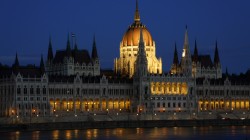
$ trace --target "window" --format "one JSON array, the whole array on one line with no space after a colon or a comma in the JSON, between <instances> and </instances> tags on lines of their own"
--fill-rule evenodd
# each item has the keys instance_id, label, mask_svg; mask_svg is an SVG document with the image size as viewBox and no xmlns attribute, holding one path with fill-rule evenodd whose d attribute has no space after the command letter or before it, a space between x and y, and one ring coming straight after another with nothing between
<instances>
[{"instance_id":1,"label":"window","mask_svg":"<svg viewBox=\"0 0 250 140\"><path fill-rule=\"evenodd\" d=\"M169 109L171 107L169 102L168 105Z\"/></svg>"},{"instance_id":2,"label":"window","mask_svg":"<svg viewBox=\"0 0 250 140\"><path fill-rule=\"evenodd\" d=\"M46 89L44 85L43 90L43 94L46 94Z\"/></svg>"},{"instance_id":3,"label":"window","mask_svg":"<svg viewBox=\"0 0 250 140\"><path fill-rule=\"evenodd\" d=\"M157 107L160 107L160 102L157 102Z\"/></svg>"},{"instance_id":4,"label":"window","mask_svg":"<svg viewBox=\"0 0 250 140\"><path fill-rule=\"evenodd\" d=\"M162 106L165 107L165 103L163 103Z\"/></svg>"},{"instance_id":5,"label":"window","mask_svg":"<svg viewBox=\"0 0 250 140\"><path fill-rule=\"evenodd\" d=\"M46 101L46 97L43 97L43 101Z\"/></svg>"},{"instance_id":6,"label":"window","mask_svg":"<svg viewBox=\"0 0 250 140\"><path fill-rule=\"evenodd\" d=\"M173 107L176 107L176 105L177 104L173 103Z\"/></svg>"},{"instance_id":7,"label":"window","mask_svg":"<svg viewBox=\"0 0 250 140\"><path fill-rule=\"evenodd\" d=\"M32 85L30 89L30 94L34 94Z\"/></svg>"},{"instance_id":8,"label":"window","mask_svg":"<svg viewBox=\"0 0 250 140\"><path fill-rule=\"evenodd\" d=\"M178 107L181 107L181 103L178 103Z\"/></svg>"},{"instance_id":9,"label":"window","mask_svg":"<svg viewBox=\"0 0 250 140\"><path fill-rule=\"evenodd\" d=\"M25 85L24 90L24 94L27 94L27 89Z\"/></svg>"},{"instance_id":10,"label":"window","mask_svg":"<svg viewBox=\"0 0 250 140\"><path fill-rule=\"evenodd\" d=\"M40 90L39 86L37 86L36 93L39 94L40 94Z\"/></svg>"},{"instance_id":11,"label":"window","mask_svg":"<svg viewBox=\"0 0 250 140\"><path fill-rule=\"evenodd\" d=\"M19 85L17 89L17 94L21 94L21 89Z\"/></svg>"}]
</instances>

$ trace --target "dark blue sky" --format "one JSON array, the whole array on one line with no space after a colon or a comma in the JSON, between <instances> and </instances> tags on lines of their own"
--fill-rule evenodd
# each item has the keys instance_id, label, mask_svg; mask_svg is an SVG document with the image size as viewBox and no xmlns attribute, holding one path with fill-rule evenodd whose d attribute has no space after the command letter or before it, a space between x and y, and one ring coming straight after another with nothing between
<instances>
[{"instance_id":1,"label":"dark blue sky","mask_svg":"<svg viewBox=\"0 0 250 140\"><path fill-rule=\"evenodd\" d=\"M66 49L67 34L73 31L76 35L78 47L91 50L94 33L96 35L97 47L101 62L102 68L113 68L113 59L119 56L119 44L123 35L133 20L135 8L135 0L44 0L40 1L28 0L0 0L0 42L1 47L0 56L0 63L5 64L12 65L16 51L18 54L21 65L32 64L39 64L41 53L46 60L49 36L51 34L54 54L57 49ZM159 0L155 1L149 0L139 0L139 8L142 22L147 26L152 36L156 43L157 56L162 58L164 71L168 71L173 60L174 43L176 40L180 58L183 45L185 26L187 23L189 31L189 39L191 51L193 52L194 44L194 40L197 39L199 54L211 54L213 60L216 39L218 40L218 44L221 62L224 70L227 66L230 73L234 73L245 72L250 66L250 13L250 0L204 0L200 1L196 0Z\"/></svg>"}]
</instances>

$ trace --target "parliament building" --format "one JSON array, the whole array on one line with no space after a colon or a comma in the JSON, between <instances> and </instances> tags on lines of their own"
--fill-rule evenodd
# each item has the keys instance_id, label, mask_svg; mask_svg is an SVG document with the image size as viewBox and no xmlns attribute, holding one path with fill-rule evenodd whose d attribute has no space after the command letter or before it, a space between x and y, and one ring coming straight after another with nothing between
<instances>
[{"instance_id":1,"label":"parliament building","mask_svg":"<svg viewBox=\"0 0 250 140\"><path fill-rule=\"evenodd\" d=\"M199 54L197 45L195 40L194 52L191 53L188 36L188 27L184 32L184 40L181 58L179 57L177 48L173 49L174 56L170 70L167 72L162 71L162 59L156 55L156 44L147 27L141 22L139 12L138 3L136 3L136 8L133 22L128 28L122 38L120 44L120 53L119 57L114 59L114 66L113 70L102 70L100 66L101 61L98 55L98 47L95 38L93 40L92 53L84 49L79 49L76 43L72 46L68 37L65 49L53 52L52 40L49 38L47 59L44 61L41 56L40 66L31 65L25 66L20 66L17 53L12 66L0 65L0 117L8 117L13 116L18 118L37 117L58 116L66 114L78 115L86 113L110 113L114 112L135 114L176 113L183 112L192 115L207 113L249 112L250 88L250 79L230 75L228 72L223 73L222 66L219 55L219 47L216 40L214 47L213 60L209 54L203 55Z\"/></svg>"}]
</instances>

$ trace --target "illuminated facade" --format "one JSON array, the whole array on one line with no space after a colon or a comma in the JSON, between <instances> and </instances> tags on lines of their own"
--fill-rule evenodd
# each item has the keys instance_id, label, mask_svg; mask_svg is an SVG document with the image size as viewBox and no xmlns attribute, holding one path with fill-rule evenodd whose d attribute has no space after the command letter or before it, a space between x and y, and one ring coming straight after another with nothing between
<instances>
[{"instance_id":1,"label":"illuminated facade","mask_svg":"<svg viewBox=\"0 0 250 140\"><path fill-rule=\"evenodd\" d=\"M162 62L161 58L157 58L156 55L156 47L155 42L152 37L146 26L141 23L140 18L138 7L137 3L134 19L134 24L130 25L123 37L122 41L120 43L120 58L115 58L114 63L114 70L116 74L120 74L126 76L127 74L130 78L134 75L135 71L135 63L138 53L138 47L140 35L140 30L142 30L143 35L144 39L146 55L148 63L148 69L149 73L156 74L162 74Z\"/></svg>"},{"instance_id":2,"label":"illuminated facade","mask_svg":"<svg viewBox=\"0 0 250 140\"><path fill-rule=\"evenodd\" d=\"M146 114L163 113L165 118L167 113L186 113L188 117L205 112L217 112L213 114L224 112L245 112L249 110L250 90L250 78L246 79L227 75L222 76L222 72L217 45L215 51L214 62L212 62L210 56L206 55L198 55L196 44L193 56L190 52L187 28L185 33L183 49L181 60L179 63L177 49L175 48L173 63L169 72L163 74L161 58L157 59L155 55L156 50L154 41L145 26L141 24L138 9L136 5L135 21L126 32L120 45L120 58L116 58L114 64L114 71L100 71L100 64L95 41L93 43L91 58L87 50L78 50L77 46L72 50L68 39L66 50L58 50L53 58L51 40L49 41L48 54L45 66L42 57L39 68L33 65L25 66L20 66L17 54L14 63L12 67L4 66L0 66L0 117L7 117L14 116L24 120L31 117L49 117L86 114L113 114L111 113Z\"/></svg>"},{"instance_id":3,"label":"illuminated facade","mask_svg":"<svg viewBox=\"0 0 250 140\"><path fill-rule=\"evenodd\" d=\"M53 55L51 38L49 42L48 55L45 67L46 73L49 75L65 75L67 76L79 74L82 75L91 75L95 76L100 75L100 64L99 60L96 45L95 38L94 36L92 51L92 55L90 56L88 51L83 49L84 50L79 50L76 43L75 42L74 49L72 49L70 45L69 36L68 38L66 48L65 50L57 50L55 56Z\"/></svg>"}]
</instances>

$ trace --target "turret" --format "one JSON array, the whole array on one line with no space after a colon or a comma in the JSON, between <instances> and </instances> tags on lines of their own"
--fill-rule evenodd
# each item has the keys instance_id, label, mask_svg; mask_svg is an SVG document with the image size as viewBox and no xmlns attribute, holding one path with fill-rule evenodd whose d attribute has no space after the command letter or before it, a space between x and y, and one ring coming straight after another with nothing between
<instances>
[{"instance_id":1,"label":"turret","mask_svg":"<svg viewBox=\"0 0 250 140\"><path fill-rule=\"evenodd\" d=\"M219 55L218 50L217 43L217 39L216 41L215 49L214 60L214 65L217 67L220 63Z\"/></svg>"},{"instance_id":2,"label":"turret","mask_svg":"<svg viewBox=\"0 0 250 140\"><path fill-rule=\"evenodd\" d=\"M136 75L139 76L146 76L148 72L147 57L146 58L145 45L143 39L142 29L141 31L140 29L140 36L138 53L136 61L135 65L136 63L135 69L136 67Z\"/></svg>"},{"instance_id":3,"label":"turret","mask_svg":"<svg viewBox=\"0 0 250 140\"><path fill-rule=\"evenodd\" d=\"M53 54L52 45L51 36L49 39L48 52L47 56L47 60L50 61L53 59Z\"/></svg>"},{"instance_id":4,"label":"turret","mask_svg":"<svg viewBox=\"0 0 250 140\"><path fill-rule=\"evenodd\" d=\"M184 43L181 62L182 73L187 75L190 76L191 76L192 72L192 63L190 51L189 47L188 36L188 32L187 27L186 25L186 30L185 34Z\"/></svg>"},{"instance_id":5,"label":"turret","mask_svg":"<svg viewBox=\"0 0 250 140\"><path fill-rule=\"evenodd\" d=\"M71 52L70 41L69 34L68 37L66 48L67 57L70 57L71 56Z\"/></svg>"},{"instance_id":6,"label":"turret","mask_svg":"<svg viewBox=\"0 0 250 140\"><path fill-rule=\"evenodd\" d=\"M98 59L98 55L96 46L95 35L93 39L92 53L92 59Z\"/></svg>"},{"instance_id":7,"label":"turret","mask_svg":"<svg viewBox=\"0 0 250 140\"><path fill-rule=\"evenodd\" d=\"M173 63L171 67L171 74L177 74L179 71L179 62L177 48L176 44L175 42L175 47L174 54Z\"/></svg>"},{"instance_id":8,"label":"turret","mask_svg":"<svg viewBox=\"0 0 250 140\"><path fill-rule=\"evenodd\" d=\"M175 44L175 48L174 55L173 64L179 64L178 54L177 49L176 42Z\"/></svg>"},{"instance_id":9,"label":"turret","mask_svg":"<svg viewBox=\"0 0 250 140\"><path fill-rule=\"evenodd\" d=\"M19 67L19 62L17 53L16 52L15 60L13 66L15 68Z\"/></svg>"},{"instance_id":10,"label":"turret","mask_svg":"<svg viewBox=\"0 0 250 140\"><path fill-rule=\"evenodd\" d=\"M45 68L43 59L43 55L41 55L40 66L41 73L44 73L45 72Z\"/></svg>"},{"instance_id":11,"label":"turret","mask_svg":"<svg viewBox=\"0 0 250 140\"><path fill-rule=\"evenodd\" d=\"M198 61L198 54L197 43L195 39L195 45L193 57L193 61L196 62Z\"/></svg>"},{"instance_id":12,"label":"turret","mask_svg":"<svg viewBox=\"0 0 250 140\"><path fill-rule=\"evenodd\" d=\"M17 52L16 54L14 64L12 66L14 74L15 73L17 73L19 68L19 62Z\"/></svg>"}]
</instances>

